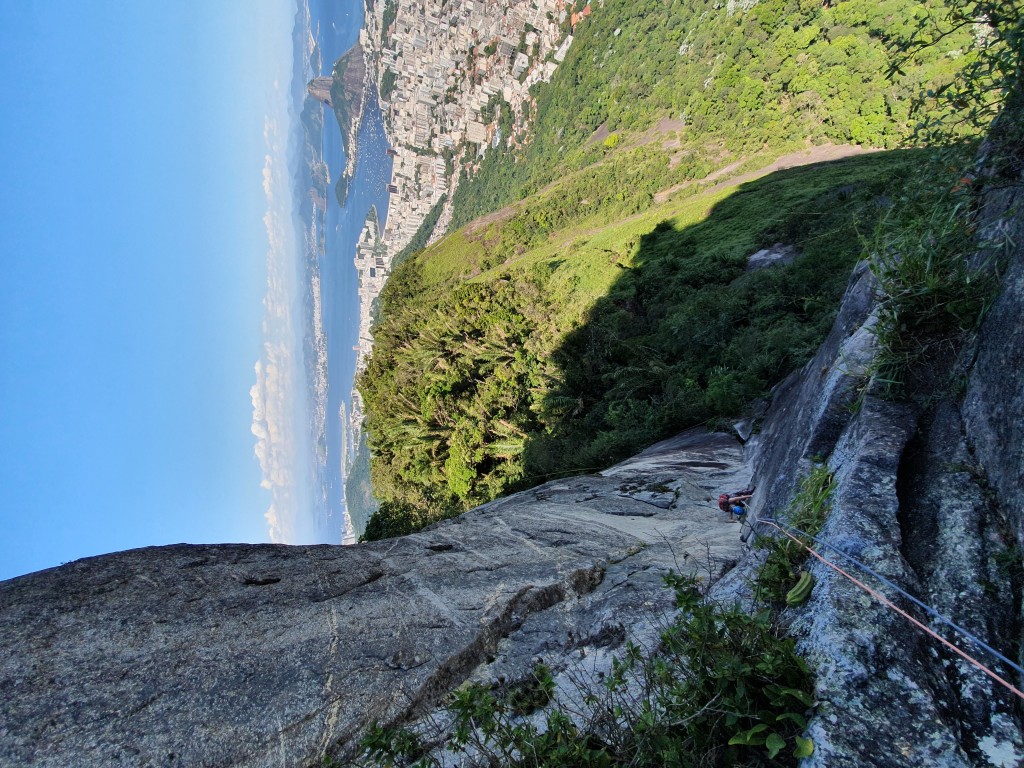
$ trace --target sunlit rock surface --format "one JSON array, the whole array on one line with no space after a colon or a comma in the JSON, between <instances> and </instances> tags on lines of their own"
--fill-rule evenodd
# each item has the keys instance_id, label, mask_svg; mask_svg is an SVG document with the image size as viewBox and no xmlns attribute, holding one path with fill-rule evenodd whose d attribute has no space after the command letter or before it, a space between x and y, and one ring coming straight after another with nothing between
<instances>
[{"instance_id":1,"label":"sunlit rock surface","mask_svg":"<svg viewBox=\"0 0 1024 768\"><path fill-rule=\"evenodd\" d=\"M744 485L740 444L728 436L697 433L666 442L600 476L558 481L497 502L413 536L355 547L250 545L178 546L144 549L92 558L0 583L0 764L26 766L291 766L316 763L326 751L339 752L372 719L389 720L430 705L484 662L502 665L508 675L526 674L539 653L554 667L593 648L615 648L670 607L671 596L660 580L669 567L715 576L740 556L739 530L712 501L723 486Z\"/></svg>"},{"instance_id":2,"label":"sunlit rock surface","mask_svg":"<svg viewBox=\"0 0 1024 768\"><path fill-rule=\"evenodd\" d=\"M310 96L320 101L328 106L332 106L331 90L333 82L333 77L329 76L318 76L309 82L307 86L307 91Z\"/></svg>"}]
</instances>

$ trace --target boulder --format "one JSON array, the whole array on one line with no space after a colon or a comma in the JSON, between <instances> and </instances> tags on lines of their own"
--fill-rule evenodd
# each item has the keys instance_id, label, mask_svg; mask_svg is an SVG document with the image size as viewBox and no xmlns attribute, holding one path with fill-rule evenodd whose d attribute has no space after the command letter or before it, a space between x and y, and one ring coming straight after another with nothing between
<instances>
[{"instance_id":1,"label":"boulder","mask_svg":"<svg viewBox=\"0 0 1024 768\"><path fill-rule=\"evenodd\" d=\"M789 264L796 258L798 252L795 246L778 243L771 247L757 251L748 257L746 271L753 271L771 266Z\"/></svg>"}]
</instances>

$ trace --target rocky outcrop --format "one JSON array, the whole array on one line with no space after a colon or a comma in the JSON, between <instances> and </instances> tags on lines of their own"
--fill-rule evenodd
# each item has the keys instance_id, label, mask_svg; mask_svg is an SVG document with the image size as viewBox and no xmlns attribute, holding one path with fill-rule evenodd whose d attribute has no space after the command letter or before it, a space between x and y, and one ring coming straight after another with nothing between
<instances>
[{"instance_id":1,"label":"rocky outcrop","mask_svg":"<svg viewBox=\"0 0 1024 768\"><path fill-rule=\"evenodd\" d=\"M327 76L318 76L309 82L307 86L307 91L310 96L330 107L333 106L331 95L331 90L333 82L333 77Z\"/></svg>"},{"instance_id":2,"label":"rocky outcrop","mask_svg":"<svg viewBox=\"0 0 1024 768\"><path fill-rule=\"evenodd\" d=\"M798 254L795 246L777 243L769 248L761 249L748 257L746 271L754 271L772 266L792 263Z\"/></svg>"},{"instance_id":3,"label":"rocky outcrop","mask_svg":"<svg viewBox=\"0 0 1024 768\"><path fill-rule=\"evenodd\" d=\"M473 672L499 668L507 679L528 675L538 654L556 670L587 654L607 655L629 637L657 631L656 618L672 604L660 578L671 567L716 577L741 555L737 528L709 501L721 486L744 484L740 444L727 436L692 433L658 446L601 476L559 481L496 502L411 537L352 547L237 545L150 548L92 558L0 583L0 764L26 766L293 766L319 764L324 753L342 753L369 721L399 719L427 707Z\"/></svg>"},{"instance_id":4,"label":"rocky outcrop","mask_svg":"<svg viewBox=\"0 0 1024 768\"><path fill-rule=\"evenodd\" d=\"M1021 585L1019 568L1021 451L1018 431L1024 423L1024 392L1017 377L1005 375L1010 360L1024 356L1019 318L1024 305L1020 289L1024 252L1020 247L1010 258L1008 283L977 337L958 361L941 361L942 372L967 383L965 393L942 385L925 403L914 405L884 399L869 378L874 342L873 279L863 266L855 275L832 332L814 360L777 388L770 410L752 444L758 495L752 507L762 517L782 516L800 481L814 463L825 462L835 476L831 510L820 539L853 555L968 630L1013 657L1020 656ZM817 675L818 710L808 733L817 747L805 765L838 766L1017 766L1024 760L1019 701L1005 689L822 563L811 562L817 585L805 606L788 612L791 629ZM933 628L1021 685L1013 671L933 621ZM868 583L895 598L893 592L868 576ZM750 599L731 577L732 593ZM923 621L929 617L906 604Z\"/></svg>"}]
</instances>

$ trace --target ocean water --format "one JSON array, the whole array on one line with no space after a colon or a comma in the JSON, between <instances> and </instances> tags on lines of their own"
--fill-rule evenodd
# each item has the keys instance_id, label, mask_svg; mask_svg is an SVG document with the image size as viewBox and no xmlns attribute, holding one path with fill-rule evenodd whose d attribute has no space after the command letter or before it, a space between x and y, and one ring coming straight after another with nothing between
<instances>
[{"instance_id":1,"label":"ocean water","mask_svg":"<svg viewBox=\"0 0 1024 768\"><path fill-rule=\"evenodd\" d=\"M376 207L382 230L385 223L389 196L385 188L391 177L392 159L385 154L388 147L376 93L367 97L357 144L357 162L344 208L338 207L333 187L346 165L340 129L332 110L324 108L323 156L330 169L331 181L325 225L325 250L320 263L324 329L328 335L327 472L328 507L332 520L343 520L343 481L340 468L342 432L338 414L342 402L350 413L356 354L353 348L358 341L358 278L353 262L357 240L372 205ZM318 25L324 75L329 75L336 60L356 42L363 22L363 6L360 0L310 0L311 24L315 33Z\"/></svg>"}]
</instances>

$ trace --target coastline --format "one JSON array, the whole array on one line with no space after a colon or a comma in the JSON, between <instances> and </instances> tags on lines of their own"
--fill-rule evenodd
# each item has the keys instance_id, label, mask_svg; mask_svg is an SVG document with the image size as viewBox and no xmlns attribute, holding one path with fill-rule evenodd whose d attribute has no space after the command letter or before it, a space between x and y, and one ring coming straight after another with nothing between
<instances>
[{"instance_id":1,"label":"coastline","mask_svg":"<svg viewBox=\"0 0 1024 768\"><path fill-rule=\"evenodd\" d=\"M313 490L311 501L312 527L318 538L324 535L331 516L327 500L327 479L325 469L327 457L327 438L328 360L327 334L324 328L320 265L325 246L326 197L329 174L322 152L324 124L322 110L318 121L312 126L302 121L303 140L302 163L306 193L301 198L301 210L306 211L303 236L303 267L307 289L303 304L308 329L303 338L303 354L310 408L309 438L312 456ZM304 76L306 81L316 76L322 66L321 52L317 40L319 36L319 22L314 32L309 0L303 0L302 10L305 18L305 43L303 52ZM303 99L303 115L309 97Z\"/></svg>"},{"instance_id":2,"label":"coastline","mask_svg":"<svg viewBox=\"0 0 1024 768\"><path fill-rule=\"evenodd\" d=\"M318 113L323 115L322 155L330 174L346 188L343 196L327 191L323 221L324 240L319 257L322 323L328 356L324 430L316 429L326 450L319 467L325 510L324 543L353 543L369 515L362 510L364 494L356 493L355 509L349 509L348 478L361 474L357 464L365 464L365 451L361 451L361 401L353 391L359 323L359 279L352 262L366 213L373 207L382 212L388 208L386 185L390 177L390 159L385 152L386 145L379 112L374 113L375 85L362 60L360 41L364 41L361 0L308 0L318 30L317 41L322 52L322 71L311 72L311 76L334 76L335 64L342 62L334 94L343 83L349 89L343 101L333 97L331 106L324 110L324 100L314 98ZM349 53L350 69L341 61Z\"/></svg>"},{"instance_id":3,"label":"coastline","mask_svg":"<svg viewBox=\"0 0 1024 768\"><path fill-rule=\"evenodd\" d=\"M394 3L364 1L364 23L358 37L365 54L367 98L375 98L384 120L384 130L394 159L384 226L375 233L381 244L372 268L356 255L356 267L360 274L359 341L357 346L356 379L365 370L372 351L372 310L397 255L411 242L435 204L444 199L443 211L429 239L432 243L444 235L451 221L453 200L462 170L472 170L487 151L504 141L510 148L522 144L531 125L528 116L537 109L529 88L550 79L572 42L572 35L563 32L567 11L563 0L512 0L500 22L463 0L427 2L424 13L404 13L401 0ZM353 381L351 414L361 430L363 415L362 400ZM503 138L498 122L502 107L511 110L514 129ZM386 70L394 74L394 85L386 101L378 89ZM477 44L478 30L484 30L501 43L492 47ZM481 120L497 96L502 104L486 124ZM382 29L386 7L394 9L392 28ZM441 22L442 7L449 21ZM432 80L421 73L433 72ZM440 73L450 72L443 81Z\"/></svg>"},{"instance_id":4,"label":"coastline","mask_svg":"<svg viewBox=\"0 0 1024 768\"><path fill-rule=\"evenodd\" d=\"M529 88L550 79L572 43L564 0L512 0L505 14L496 18L468 0L431 0L422 8L404 0L377 2L362 1L363 22L357 40L364 68L359 109L341 131L346 142L344 211L349 211L362 149L359 144L368 110L376 107L391 161L384 216L371 223L372 212L362 218L353 261L357 274L358 300L354 371L349 391L345 443L353 464L341 468L343 489L351 476L363 473L354 463L368 461L367 452L354 450L364 442L364 404L356 383L366 369L373 349L373 313L396 258L411 242L436 205L443 201L441 215L428 240L434 242L445 234L451 221L453 200L462 172L474 173L485 153L503 144L512 149L525 142L536 105ZM347 491L342 490L346 540L352 536ZM379 87L386 71L392 73L390 92L382 99ZM393 23L384 34L385 7L395 14ZM502 109L506 127L510 116L512 128L501 134ZM480 34L495 41L487 45L480 44Z\"/></svg>"}]
</instances>

